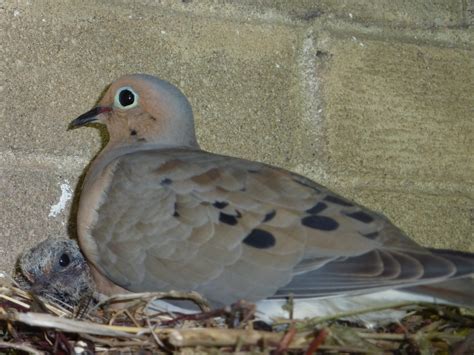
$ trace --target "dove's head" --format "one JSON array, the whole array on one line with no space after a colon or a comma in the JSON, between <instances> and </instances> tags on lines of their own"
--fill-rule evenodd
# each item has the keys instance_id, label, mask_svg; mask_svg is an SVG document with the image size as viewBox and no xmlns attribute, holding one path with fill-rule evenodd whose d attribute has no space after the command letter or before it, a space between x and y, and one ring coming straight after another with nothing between
<instances>
[{"instance_id":1,"label":"dove's head","mask_svg":"<svg viewBox=\"0 0 474 355\"><path fill-rule=\"evenodd\" d=\"M109 133L111 145L129 144L150 142L164 145L194 147L198 146L195 135L193 115L190 103L181 91L170 83L150 75L140 74L124 75L109 86L96 106L71 122L71 127L79 127L91 122L96 122L105 124Z\"/></svg>"}]
</instances>

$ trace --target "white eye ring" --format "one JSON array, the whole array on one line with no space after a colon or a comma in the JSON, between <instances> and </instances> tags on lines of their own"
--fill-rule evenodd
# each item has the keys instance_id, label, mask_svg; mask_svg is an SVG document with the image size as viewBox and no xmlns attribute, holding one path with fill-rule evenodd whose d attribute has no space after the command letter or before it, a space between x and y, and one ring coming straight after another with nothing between
<instances>
[{"instance_id":1,"label":"white eye ring","mask_svg":"<svg viewBox=\"0 0 474 355\"><path fill-rule=\"evenodd\" d=\"M121 109L127 110L138 106L139 96L131 87L127 86L119 89L118 89L114 98L114 106Z\"/></svg>"}]
</instances>

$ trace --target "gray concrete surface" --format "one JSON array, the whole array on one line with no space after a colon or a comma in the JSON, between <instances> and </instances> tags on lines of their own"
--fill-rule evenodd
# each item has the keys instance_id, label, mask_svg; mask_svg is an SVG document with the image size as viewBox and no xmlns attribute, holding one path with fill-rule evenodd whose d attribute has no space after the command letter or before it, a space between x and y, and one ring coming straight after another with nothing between
<instances>
[{"instance_id":1,"label":"gray concrete surface","mask_svg":"<svg viewBox=\"0 0 474 355\"><path fill-rule=\"evenodd\" d=\"M472 10L467 1L379 1L375 7L371 1L168 1L104 2L96 0L59 2L18 0L0 2L1 62L0 170L0 270L10 271L16 257L21 250L51 235L74 235L74 213L66 189L76 190L79 178L104 142L103 132L93 128L67 131L69 121L90 108L108 83L124 73L143 72L158 75L178 85L189 97L194 108L198 134L203 147L211 151L254 159L281 166L306 175L370 207L386 214L415 239L426 245L474 251L474 160L473 156L474 134L472 94L474 89Z\"/></svg>"}]
</instances>

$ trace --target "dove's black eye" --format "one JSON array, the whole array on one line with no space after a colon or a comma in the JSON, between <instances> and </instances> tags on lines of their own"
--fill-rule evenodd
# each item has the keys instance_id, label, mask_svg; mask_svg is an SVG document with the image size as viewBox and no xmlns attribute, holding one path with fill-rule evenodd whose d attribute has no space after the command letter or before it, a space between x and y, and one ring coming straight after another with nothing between
<instances>
[{"instance_id":1,"label":"dove's black eye","mask_svg":"<svg viewBox=\"0 0 474 355\"><path fill-rule=\"evenodd\" d=\"M66 267L70 264L70 260L69 256L65 253L63 254L62 254L59 260L59 265L62 267Z\"/></svg>"},{"instance_id":2,"label":"dove's black eye","mask_svg":"<svg viewBox=\"0 0 474 355\"><path fill-rule=\"evenodd\" d=\"M133 104L135 100L134 94L129 90L125 89L121 91L119 95L119 101L121 105L125 107Z\"/></svg>"},{"instance_id":3,"label":"dove's black eye","mask_svg":"<svg viewBox=\"0 0 474 355\"><path fill-rule=\"evenodd\" d=\"M138 98L138 96L135 92L131 87L123 87L118 90L117 91L114 100L114 106L115 106L122 109L129 109L137 106Z\"/></svg>"}]
</instances>

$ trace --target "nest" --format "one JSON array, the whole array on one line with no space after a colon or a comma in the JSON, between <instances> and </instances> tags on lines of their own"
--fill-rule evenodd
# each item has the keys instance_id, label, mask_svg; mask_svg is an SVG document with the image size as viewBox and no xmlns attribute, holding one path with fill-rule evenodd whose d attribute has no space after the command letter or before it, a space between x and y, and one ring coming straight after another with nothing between
<instances>
[{"instance_id":1,"label":"nest","mask_svg":"<svg viewBox=\"0 0 474 355\"><path fill-rule=\"evenodd\" d=\"M95 304L91 300L75 308L36 296L22 289L7 274L1 274L0 279L0 352L9 348L9 354L24 353L40 354L45 353L63 354L76 353L86 354L115 352L130 353L241 353L284 353L297 354L356 353L461 354L474 352L474 314L471 310L435 305L406 304L387 305L386 309L402 308L408 311L405 317L396 323L375 327L366 327L360 324L344 320L356 313L339 314L329 317L308 319L276 320L271 326L255 320L255 306L244 302L220 309L210 310L205 300L196 293L147 293L117 296ZM150 312L147 307L158 298L187 299L196 303L203 311L189 315ZM379 307L356 312L358 313L381 311ZM291 314L291 302L288 308Z\"/></svg>"}]
</instances>

